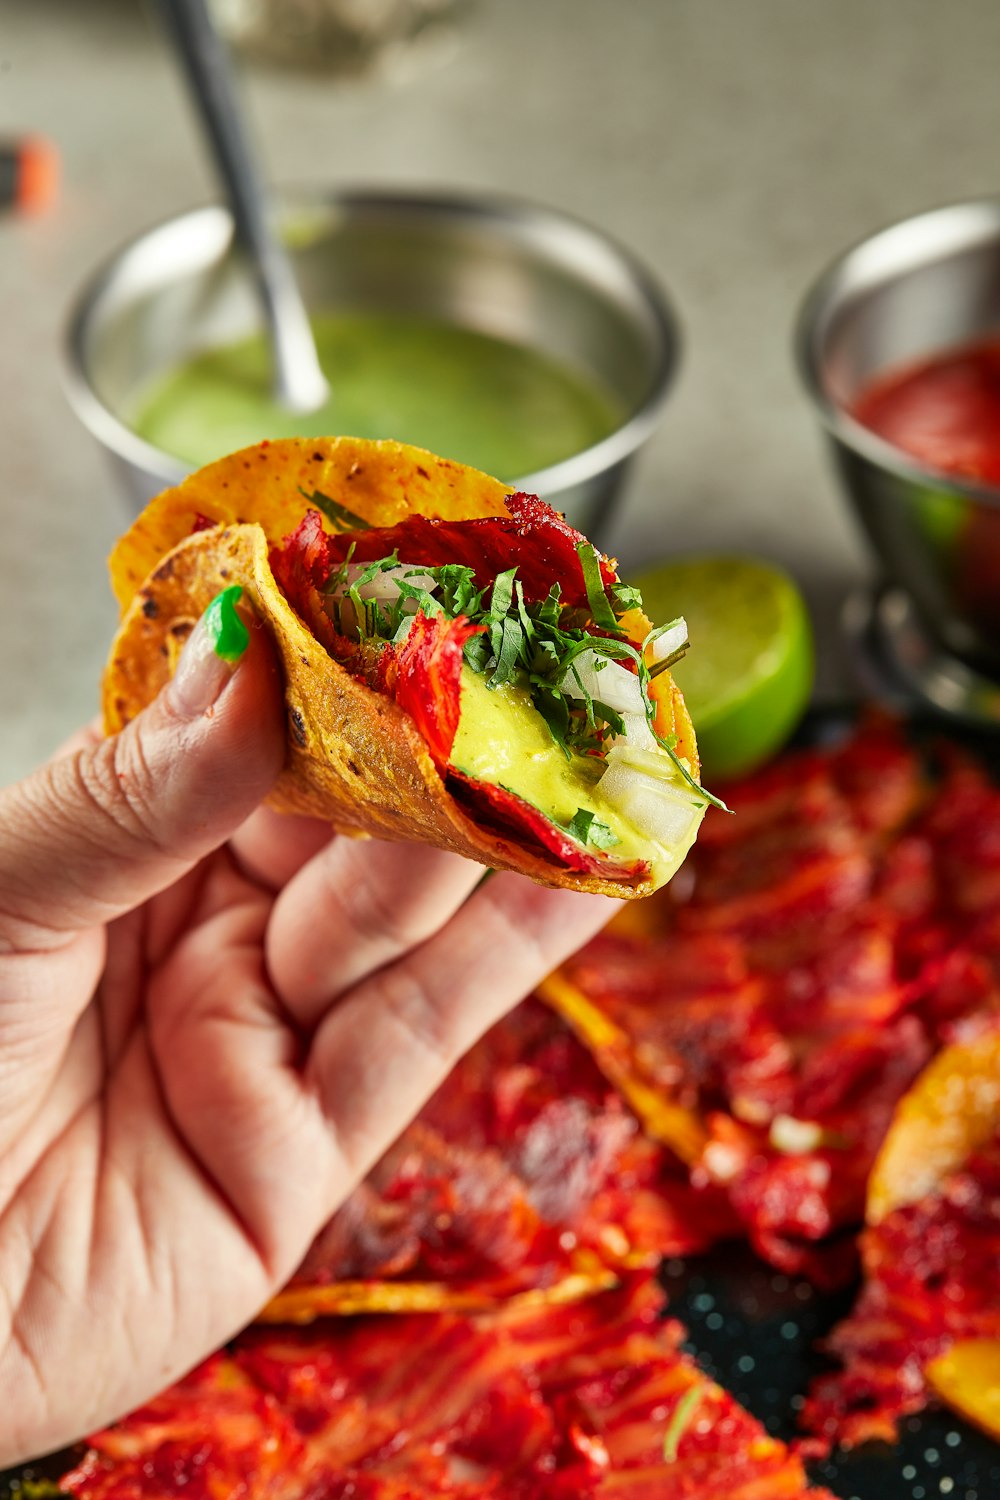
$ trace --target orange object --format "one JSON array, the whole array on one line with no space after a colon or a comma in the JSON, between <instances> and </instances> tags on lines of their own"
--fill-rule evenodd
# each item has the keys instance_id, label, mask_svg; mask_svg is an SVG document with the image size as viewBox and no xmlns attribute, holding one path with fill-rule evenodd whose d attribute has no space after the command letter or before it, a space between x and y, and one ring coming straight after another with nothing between
<instances>
[{"instance_id":1,"label":"orange object","mask_svg":"<svg viewBox=\"0 0 1000 1500\"><path fill-rule=\"evenodd\" d=\"M946 1047L925 1069L899 1104L892 1124L873 1167L868 1187L866 1217L869 1224L876 1224L895 1209L919 1200L936 1190L948 1175L961 1167L970 1154L992 1136L1000 1124L1000 1032L991 1032L974 1040Z\"/></svg>"},{"instance_id":2,"label":"orange object","mask_svg":"<svg viewBox=\"0 0 1000 1500\"><path fill-rule=\"evenodd\" d=\"M925 1372L931 1385L941 1400L957 1413L1000 1441L1000 1340L980 1338L959 1340L944 1354L930 1361Z\"/></svg>"},{"instance_id":3,"label":"orange object","mask_svg":"<svg viewBox=\"0 0 1000 1500\"><path fill-rule=\"evenodd\" d=\"M52 204L57 196L60 176L60 162L58 152L52 143L41 137L30 136L0 146L0 204L24 213L35 214L45 212Z\"/></svg>"}]
</instances>

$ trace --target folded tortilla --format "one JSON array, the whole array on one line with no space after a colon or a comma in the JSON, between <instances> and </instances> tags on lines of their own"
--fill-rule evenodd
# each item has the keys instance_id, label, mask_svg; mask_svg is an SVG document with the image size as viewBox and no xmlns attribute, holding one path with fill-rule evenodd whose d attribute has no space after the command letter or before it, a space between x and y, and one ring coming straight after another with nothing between
<instances>
[{"instance_id":1,"label":"folded tortilla","mask_svg":"<svg viewBox=\"0 0 1000 1500\"><path fill-rule=\"evenodd\" d=\"M509 534L518 525L509 488L475 470L399 443L335 438L267 441L213 463L155 498L115 547L110 560L112 584L124 614L103 679L105 731L115 734L147 704L170 678L187 636L214 595L237 583L272 634L284 669L288 728L288 760L269 800L278 811L320 817L345 834L418 841L449 849L494 868L517 870L544 884L630 897L647 895L673 873L693 841L705 807L695 796L690 826L666 858L620 860L602 850L585 848L563 828L546 828L539 813L534 829L511 817L506 788L472 787L490 797L471 798L460 774L443 765L413 713L334 657L284 595L272 569L281 548L307 517L330 536L362 526L384 530L421 516L445 522L501 519ZM671 742L696 795L698 762L692 725L668 670L649 681L657 733ZM629 620L629 637L641 643L650 625L637 609ZM602 579L614 579L613 564L601 557ZM553 512L546 513L566 536L576 537Z\"/></svg>"}]
</instances>

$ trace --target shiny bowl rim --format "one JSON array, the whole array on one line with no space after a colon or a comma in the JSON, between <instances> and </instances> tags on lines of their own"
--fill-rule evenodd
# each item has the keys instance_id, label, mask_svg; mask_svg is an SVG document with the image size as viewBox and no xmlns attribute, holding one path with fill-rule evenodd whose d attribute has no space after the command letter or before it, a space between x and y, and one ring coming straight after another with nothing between
<instances>
[{"instance_id":1,"label":"shiny bowl rim","mask_svg":"<svg viewBox=\"0 0 1000 1500\"><path fill-rule=\"evenodd\" d=\"M645 400L608 436L560 462L510 480L511 488L554 496L610 472L639 449L654 429L678 366L682 348L680 325L669 294L637 255L608 232L571 213L511 194L367 187L324 188L308 187L279 188L273 195L280 213L314 209L353 213L384 209L420 216L455 217L497 222L515 234L572 234L580 244L588 241L616 259L638 294L653 331L656 355ZM93 320L129 261L139 257L154 237L199 221L227 225L223 253L231 244L232 218L222 201L213 199L161 218L132 235L96 265L70 303L63 348L63 387L73 412L103 447L129 465L166 478L168 488L196 470L141 437L101 399L88 374L86 343Z\"/></svg>"},{"instance_id":2,"label":"shiny bowl rim","mask_svg":"<svg viewBox=\"0 0 1000 1500\"><path fill-rule=\"evenodd\" d=\"M951 202L894 220L854 241L827 263L802 296L794 323L793 345L796 368L814 409L829 436L855 454L906 483L928 486L992 507L1000 507L1000 486L981 484L919 462L853 418L827 394L820 371L817 328L849 291L849 274L852 266L905 230L918 225L939 227L954 219L991 228L992 233L968 239L963 246L956 237L950 253L975 245L977 239L995 239L1000 252L1000 195ZM885 282L921 265L948 258L944 255L935 255L879 278Z\"/></svg>"}]
</instances>

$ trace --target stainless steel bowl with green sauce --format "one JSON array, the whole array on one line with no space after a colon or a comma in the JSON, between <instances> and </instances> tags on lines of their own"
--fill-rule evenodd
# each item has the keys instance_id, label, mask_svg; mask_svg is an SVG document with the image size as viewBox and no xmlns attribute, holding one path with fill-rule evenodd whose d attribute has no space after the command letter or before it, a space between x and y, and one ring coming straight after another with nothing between
<instances>
[{"instance_id":1,"label":"stainless steel bowl with green sauce","mask_svg":"<svg viewBox=\"0 0 1000 1500\"><path fill-rule=\"evenodd\" d=\"M204 462L264 437L334 433L400 439L465 462L546 498L591 534L605 522L630 460L659 418L679 352L676 324L664 292L630 254L602 233L561 213L509 199L358 192L282 199L279 227L293 258L333 394L320 410L303 418L277 407L270 393L269 364L251 284L235 248L228 211L214 205L186 213L143 234L114 256L83 289L70 319L67 390L78 415L112 456L134 507Z\"/></svg>"}]
</instances>

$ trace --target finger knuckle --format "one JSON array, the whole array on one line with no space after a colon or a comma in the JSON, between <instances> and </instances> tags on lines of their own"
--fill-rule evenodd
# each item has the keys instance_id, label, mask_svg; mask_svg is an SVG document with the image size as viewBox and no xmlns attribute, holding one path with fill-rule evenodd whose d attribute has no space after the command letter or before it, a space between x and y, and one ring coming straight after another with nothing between
<instances>
[{"instance_id":1,"label":"finger knuckle","mask_svg":"<svg viewBox=\"0 0 1000 1500\"><path fill-rule=\"evenodd\" d=\"M157 804L157 775L145 752L141 735L122 735L104 742L93 755L82 754L75 758L76 791L98 826L103 824L105 836L148 853L150 848L164 852L155 809Z\"/></svg>"},{"instance_id":2,"label":"finger knuckle","mask_svg":"<svg viewBox=\"0 0 1000 1500\"><path fill-rule=\"evenodd\" d=\"M331 891L338 902L354 937L391 953L405 952L419 939L419 933L415 931L406 905L386 889L361 865L350 882L344 882L340 868L329 867L328 874Z\"/></svg>"},{"instance_id":3,"label":"finger knuckle","mask_svg":"<svg viewBox=\"0 0 1000 1500\"><path fill-rule=\"evenodd\" d=\"M441 1071L448 1071L464 1050L462 1031L459 1016L461 1007L449 1002L440 987L429 985L419 972L408 966L396 966L377 978L378 998L387 1015L404 1032L407 1043L430 1055Z\"/></svg>"}]
</instances>

